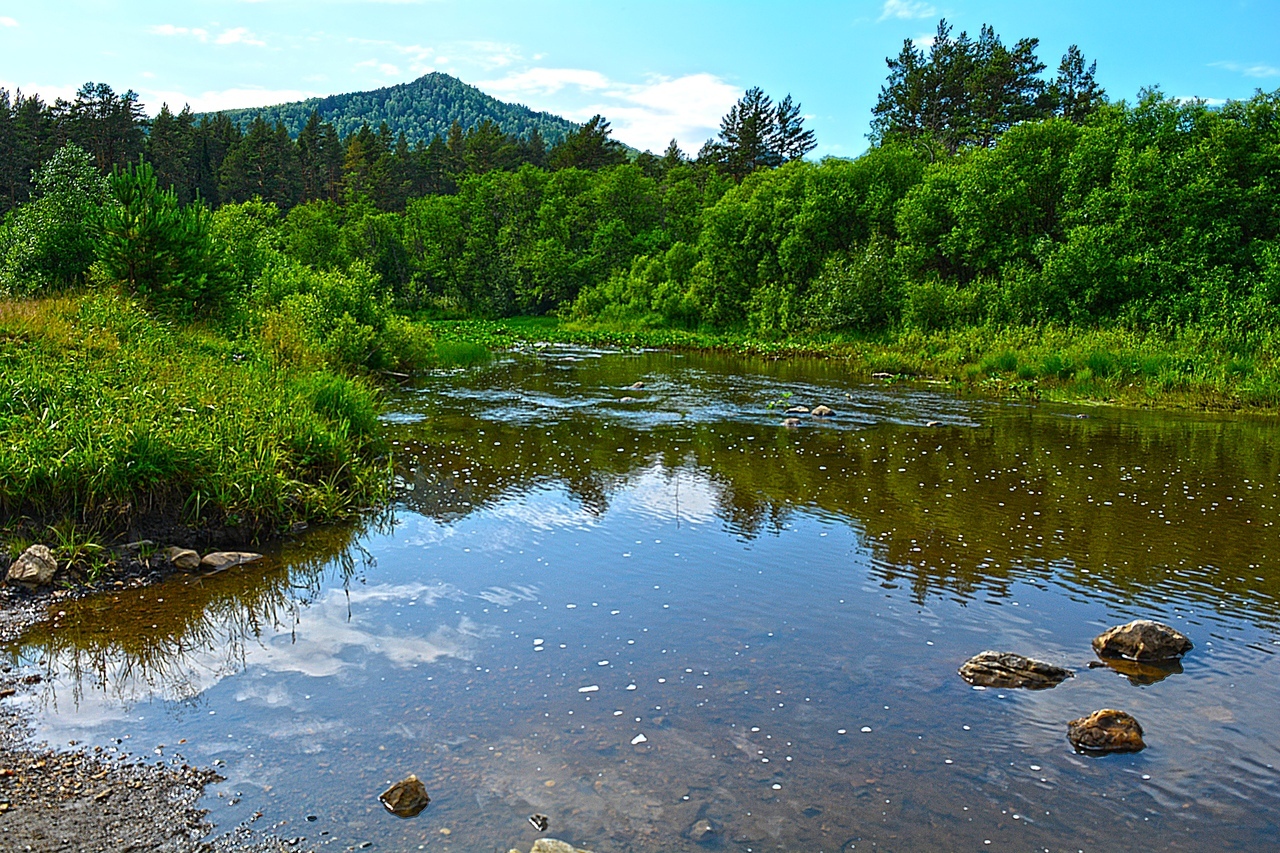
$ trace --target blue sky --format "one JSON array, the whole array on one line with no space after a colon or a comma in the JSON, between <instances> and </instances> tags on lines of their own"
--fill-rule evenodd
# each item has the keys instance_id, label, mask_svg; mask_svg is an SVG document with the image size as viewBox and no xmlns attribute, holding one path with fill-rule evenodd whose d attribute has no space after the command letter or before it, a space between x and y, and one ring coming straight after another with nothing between
<instances>
[{"instance_id":1,"label":"blue sky","mask_svg":"<svg viewBox=\"0 0 1280 853\"><path fill-rule=\"evenodd\" d=\"M405 82L431 70L446 71L499 97L584 120L599 111L612 121L617 137L637 147L659 150L673 137L695 152L744 88L757 84L776 98L790 92L800 103L820 142L819 154L854 155L864 150L871 108L885 75L884 57L898 53L904 39L927 38L941 16L971 32L990 22L1008 44L1027 35L1041 38L1040 56L1052 69L1072 42L1098 63L1098 79L1113 98L1132 99L1143 86L1158 85L1169 95L1220 101L1280 87L1280 0L1010 2L1006 0L793 0L789 2L630 0L522 0L141 0L0 0L0 87L67 98L87 80L136 90L151 114L164 103L204 110L258 105Z\"/></svg>"}]
</instances>

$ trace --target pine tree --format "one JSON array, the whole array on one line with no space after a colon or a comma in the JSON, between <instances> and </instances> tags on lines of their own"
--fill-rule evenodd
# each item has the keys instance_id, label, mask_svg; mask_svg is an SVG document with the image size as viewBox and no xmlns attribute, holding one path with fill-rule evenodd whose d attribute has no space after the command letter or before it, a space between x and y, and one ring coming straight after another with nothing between
<instances>
[{"instance_id":1,"label":"pine tree","mask_svg":"<svg viewBox=\"0 0 1280 853\"><path fill-rule=\"evenodd\" d=\"M1049 86L1049 96L1052 109L1058 114L1077 124L1082 122L1100 106L1106 102L1106 92L1095 82L1096 60L1086 68L1085 59L1078 46L1072 44L1062 58L1055 80Z\"/></svg>"},{"instance_id":2,"label":"pine tree","mask_svg":"<svg viewBox=\"0 0 1280 853\"><path fill-rule=\"evenodd\" d=\"M548 163L553 170L572 168L595 170L626 162L627 156L622 144L610 138L610 123L600 115L596 115L574 133L568 135L549 152Z\"/></svg>"}]
</instances>

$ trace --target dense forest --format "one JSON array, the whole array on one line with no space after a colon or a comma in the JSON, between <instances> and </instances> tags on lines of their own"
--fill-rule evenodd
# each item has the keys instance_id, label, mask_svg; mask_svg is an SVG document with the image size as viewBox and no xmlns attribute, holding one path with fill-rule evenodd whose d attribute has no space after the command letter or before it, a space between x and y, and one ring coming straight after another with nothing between
<instances>
[{"instance_id":1,"label":"dense forest","mask_svg":"<svg viewBox=\"0 0 1280 853\"><path fill-rule=\"evenodd\" d=\"M261 108L229 110L222 113L244 131L259 117L270 125L283 124L291 136L298 137L314 113L343 137L358 132L365 123L376 128L385 123L392 136L404 133L410 143L428 142L437 135L444 136L456 121L463 128L477 127L489 121L512 135L526 140L536 133L552 144L576 129L578 125L558 116L503 102L448 74L433 72L409 83L363 92L341 94Z\"/></svg>"},{"instance_id":2,"label":"dense forest","mask_svg":"<svg viewBox=\"0 0 1280 853\"><path fill-rule=\"evenodd\" d=\"M0 289L30 294L87 281L120 280L194 314L316 291L322 281L355 280L399 311L491 316L552 313L596 322L747 330L761 336L827 331L866 335L989 324L1121 325L1146 329L1205 324L1245 340L1275 328L1280 302L1280 91L1214 107L1145 90L1132 102L1109 100L1076 46L1049 75L1031 37L1008 45L988 26L974 38L942 22L927 50L907 41L889 69L872 116L871 148L857 159L805 160L816 144L795 102L750 89L723 119L719 135L691 157L672 144L662 155L627 152L599 116L549 147L536 128L525 137L487 120L418 141L367 124L344 136L314 111L298 133L257 116L244 131L231 118L169 111L144 120L133 93L87 84L72 103L0 95L0 205L10 208L0 238ZM164 257L140 272L121 259L131 251ZM135 235L150 222L151 243Z\"/></svg>"}]
</instances>

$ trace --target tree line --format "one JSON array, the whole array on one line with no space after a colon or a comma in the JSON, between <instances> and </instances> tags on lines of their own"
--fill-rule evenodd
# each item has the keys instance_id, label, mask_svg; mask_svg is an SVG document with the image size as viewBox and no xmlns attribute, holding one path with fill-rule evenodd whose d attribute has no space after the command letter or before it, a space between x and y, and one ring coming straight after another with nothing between
<instances>
[{"instance_id":1,"label":"tree line","mask_svg":"<svg viewBox=\"0 0 1280 853\"><path fill-rule=\"evenodd\" d=\"M1133 103L1108 101L1079 49L1071 47L1053 78L1046 78L1032 38L1007 47L988 26L974 40L942 23L928 51L909 42L894 59L877 103L870 151L855 159L804 160L815 144L790 96L776 102L758 89L748 90L722 121L719 136L691 158L673 144L664 154L628 155L599 116L550 148L484 124L418 145L366 127L342 140L316 118L296 139L262 121L237 137L235 127L161 112L139 144L147 159L100 183L105 149L89 134L38 172L31 201L10 213L0 234L0 287L23 293L90 279L132 281L132 290L209 317L242 304L293 304L314 335L345 327L344 358L360 363L361 341L376 342L387 322L368 315L368 293L398 310L488 316L551 313L611 323L748 328L761 336L823 330L865 335L987 324L1122 324L1158 329L1201 323L1247 342L1276 329L1280 305L1280 91L1214 107L1145 90ZM132 250L204 265L188 279L174 263L130 273L120 260ZM159 242L143 248L105 235L135 233L121 224L125 214L150 225ZM201 164L215 125L225 140L215 186ZM183 251L165 249L164 240L188 241Z\"/></svg>"}]
</instances>

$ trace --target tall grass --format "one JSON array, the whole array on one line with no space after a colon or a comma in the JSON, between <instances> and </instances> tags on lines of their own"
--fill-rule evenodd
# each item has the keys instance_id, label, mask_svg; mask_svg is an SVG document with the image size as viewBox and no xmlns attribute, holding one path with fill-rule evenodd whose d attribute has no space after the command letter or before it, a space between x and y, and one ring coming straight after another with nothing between
<instances>
[{"instance_id":1,"label":"tall grass","mask_svg":"<svg viewBox=\"0 0 1280 853\"><path fill-rule=\"evenodd\" d=\"M123 297L105 292L26 301L0 300L0 513L6 518L65 519L106 532L122 530L141 517L155 516L193 525L231 525L259 532L294 522L342 517L385 496L387 485L385 464L379 460L375 393L366 383L318 368L282 368L255 336L234 340L207 329L177 325L154 318Z\"/></svg>"}]
</instances>

